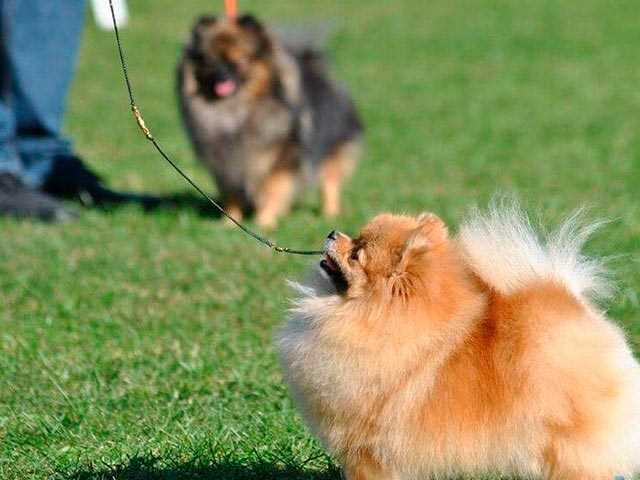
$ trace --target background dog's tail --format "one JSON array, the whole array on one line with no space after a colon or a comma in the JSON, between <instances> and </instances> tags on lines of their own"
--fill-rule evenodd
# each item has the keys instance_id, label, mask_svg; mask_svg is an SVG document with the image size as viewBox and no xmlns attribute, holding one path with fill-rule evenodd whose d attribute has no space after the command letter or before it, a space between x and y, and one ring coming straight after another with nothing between
<instances>
[{"instance_id":1,"label":"background dog's tail","mask_svg":"<svg viewBox=\"0 0 640 480\"><path fill-rule=\"evenodd\" d=\"M558 229L547 235L538 235L528 217L515 200L493 200L487 212L473 211L461 226L458 238L468 262L477 275L491 287L501 293L509 295L539 280L548 280L562 284L574 295L579 298L585 295L597 300L612 294L612 285L602 262L585 256L580 250L593 232L599 228L603 222L583 224L581 211L576 212L562 223Z\"/></svg>"},{"instance_id":2,"label":"background dog's tail","mask_svg":"<svg viewBox=\"0 0 640 480\"><path fill-rule=\"evenodd\" d=\"M294 52L297 52L306 50L321 51L325 50L330 39L338 28L338 21L330 19L316 19L318 20L295 24L281 24L272 26L271 29L286 46Z\"/></svg>"}]
</instances>

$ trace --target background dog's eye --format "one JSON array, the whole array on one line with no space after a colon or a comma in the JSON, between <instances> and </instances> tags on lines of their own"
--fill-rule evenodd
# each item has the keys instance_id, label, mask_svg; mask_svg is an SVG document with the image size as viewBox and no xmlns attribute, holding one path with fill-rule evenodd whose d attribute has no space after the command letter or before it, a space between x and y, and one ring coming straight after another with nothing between
<instances>
[{"instance_id":1,"label":"background dog's eye","mask_svg":"<svg viewBox=\"0 0 640 480\"><path fill-rule=\"evenodd\" d=\"M359 249L354 249L352 251L351 250L350 259L354 261L358 261L359 259Z\"/></svg>"}]
</instances>

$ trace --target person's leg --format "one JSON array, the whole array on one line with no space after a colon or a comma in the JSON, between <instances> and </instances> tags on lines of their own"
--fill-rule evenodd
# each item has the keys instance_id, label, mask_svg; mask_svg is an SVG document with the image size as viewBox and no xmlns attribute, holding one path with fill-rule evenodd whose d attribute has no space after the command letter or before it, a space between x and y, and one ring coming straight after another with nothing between
<instances>
[{"instance_id":1,"label":"person's leg","mask_svg":"<svg viewBox=\"0 0 640 480\"><path fill-rule=\"evenodd\" d=\"M10 94L15 119L16 147L23 164L24 171L23 180L35 187L41 187L52 168L56 156L72 155L71 144L61 133L67 95L73 76L84 17L84 0L2 0L4 4L3 13L6 31L3 36L9 68Z\"/></svg>"},{"instance_id":2,"label":"person's leg","mask_svg":"<svg viewBox=\"0 0 640 480\"><path fill-rule=\"evenodd\" d=\"M0 90L0 173L10 173L17 176L22 177L23 169L15 147L15 126L13 112L2 96ZM3 62L0 59L0 70Z\"/></svg>"},{"instance_id":3,"label":"person's leg","mask_svg":"<svg viewBox=\"0 0 640 480\"><path fill-rule=\"evenodd\" d=\"M16 146L23 168L23 179L30 185L57 197L72 198L88 205L134 202L149 206L157 205L157 199L152 197L114 191L103 185L101 179L73 152L71 143L61 132L68 90L72 82L84 19L85 0L0 0L11 6L2 13L7 19L8 36L4 36L10 69L11 93L16 126Z\"/></svg>"},{"instance_id":4,"label":"person's leg","mask_svg":"<svg viewBox=\"0 0 640 480\"><path fill-rule=\"evenodd\" d=\"M70 218L74 215L74 211L64 207L60 202L46 194L28 186L24 181L26 171L16 146L16 121L11 84L12 67L7 55L8 34L7 27L11 20L16 0L0 0L0 57L0 216L9 216L25 218L35 218L43 220L58 221Z\"/></svg>"},{"instance_id":5,"label":"person's leg","mask_svg":"<svg viewBox=\"0 0 640 480\"><path fill-rule=\"evenodd\" d=\"M10 94L9 69L5 53L4 48L0 48L0 173L10 173L19 177L22 172L22 167L15 146L15 120L13 111L10 105ZM0 37L2 40L2 44L6 43L6 35L4 10L6 6L6 0L0 0Z\"/></svg>"}]
</instances>

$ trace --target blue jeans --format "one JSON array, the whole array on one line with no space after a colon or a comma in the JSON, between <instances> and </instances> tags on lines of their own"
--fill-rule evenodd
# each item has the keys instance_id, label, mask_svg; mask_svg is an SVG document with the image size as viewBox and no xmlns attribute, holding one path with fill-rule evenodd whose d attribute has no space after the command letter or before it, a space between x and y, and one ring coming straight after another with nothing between
<instances>
[{"instance_id":1,"label":"blue jeans","mask_svg":"<svg viewBox=\"0 0 640 480\"><path fill-rule=\"evenodd\" d=\"M56 156L72 154L71 142L63 136L61 132L68 90L73 77L84 17L84 0L0 0L0 36L1 40L0 65L0 172L8 171L16 174L26 183L34 187L41 186L51 169Z\"/></svg>"}]
</instances>

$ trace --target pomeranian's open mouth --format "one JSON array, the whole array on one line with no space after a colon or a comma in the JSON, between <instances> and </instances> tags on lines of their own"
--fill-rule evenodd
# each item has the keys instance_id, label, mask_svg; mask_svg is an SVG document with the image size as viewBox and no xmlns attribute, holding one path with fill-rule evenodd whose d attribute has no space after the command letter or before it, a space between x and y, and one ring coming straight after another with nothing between
<instances>
[{"instance_id":1,"label":"pomeranian's open mouth","mask_svg":"<svg viewBox=\"0 0 640 480\"><path fill-rule=\"evenodd\" d=\"M338 292L343 292L347 290L348 284L346 279L338 263L326 252L323 259L320 263L320 266L323 270L329 277L333 283L336 288Z\"/></svg>"}]
</instances>

